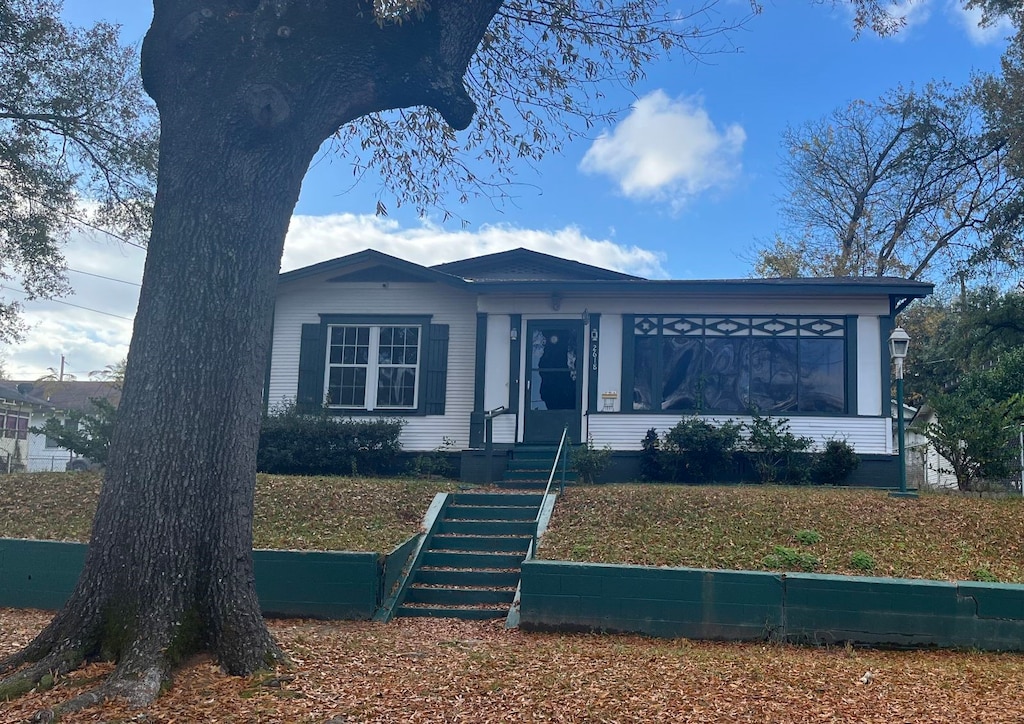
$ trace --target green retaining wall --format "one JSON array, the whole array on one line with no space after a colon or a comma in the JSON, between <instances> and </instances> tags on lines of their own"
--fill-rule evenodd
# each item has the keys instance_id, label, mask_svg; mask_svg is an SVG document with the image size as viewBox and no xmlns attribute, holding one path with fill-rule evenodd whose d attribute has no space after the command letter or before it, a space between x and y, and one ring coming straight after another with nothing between
<instances>
[{"instance_id":1,"label":"green retaining wall","mask_svg":"<svg viewBox=\"0 0 1024 724\"><path fill-rule=\"evenodd\" d=\"M987 650L1024 650L1024 585L933 581L805 574L709 570L688 568L632 566L533 560L523 563L520 593L520 625L526 629L558 629L633 632L663 637L729 640L775 640L808 643L838 643L907 646L966 647Z\"/></svg>"},{"instance_id":2,"label":"green retaining wall","mask_svg":"<svg viewBox=\"0 0 1024 724\"><path fill-rule=\"evenodd\" d=\"M254 550L253 555L256 587L262 609L266 615L339 619L370 619L382 600L386 580L395 580L408 559L415 538L385 556L374 553ZM83 566L87 549L86 544L0 538L0 607L58 609L71 593Z\"/></svg>"}]
</instances>

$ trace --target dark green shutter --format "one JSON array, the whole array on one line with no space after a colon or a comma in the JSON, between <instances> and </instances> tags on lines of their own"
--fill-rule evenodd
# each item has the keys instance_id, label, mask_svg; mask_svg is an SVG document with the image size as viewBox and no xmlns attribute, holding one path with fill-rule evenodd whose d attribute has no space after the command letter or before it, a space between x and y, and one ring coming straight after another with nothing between
<instances>
[{"instance_id":1,"label":"dark green shutter","mask_svg":"<svg viewBox=\"0 0 1024 724\"><path fill-rule=\"evenodd\" d=\"M324 328L319 324L303 324L301 331L296 399L297 412L308 414L317 413L322 409L324 401L324 379L326 347L323 336Z\"/></svg>"},{"instance_id":2,"label":"dark green shutter","mask_svg":"<svg viewBox=\"0 0 1024 724\"><path fill-rule=\"evenodd\" d=\"M449 340L449 326L431 324L429 330L425 362L426 368L424 375L424 410L426 415L443 415L445 411L447 368Z\"/></svg>"}]
</instances>

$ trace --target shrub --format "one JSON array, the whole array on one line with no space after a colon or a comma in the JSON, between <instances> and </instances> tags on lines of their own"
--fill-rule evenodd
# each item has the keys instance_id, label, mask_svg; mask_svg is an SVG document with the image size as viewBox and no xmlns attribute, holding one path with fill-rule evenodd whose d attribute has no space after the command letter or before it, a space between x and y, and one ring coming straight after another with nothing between
<instances>
[{"instance_id":1,"label":"shrub","mask_svg":"<svg viewBox=\"0 0 1024 724\"><path fill-rule=\"evenodd\" d=\"M784 546L775 546L772 553L765 557L762 562L766 567L774 569L797 569L807 571L814 571L818 565L817 557L807 552Z\"/></svg>"},{"instance_id":2,"label":"shrub","mask_svg":"<svg viewBox=\"0 0 1024 724\"><path fill-rule=\"evenodd\" d=\"M593 440L589 439L586 443L572 448L570 455L570 462L573 469L577 474L580 482L584 484L593 484L598 476L606 469L611 459L612 449L607 446L601 449L594 448Z\"/></svg>"},{"instance_id":3,"label":"shrub","mask_svg":"<svg viewBox=\"0 0 1024 724\"><path fill-rule=\"evenodd\" d=\"M672 481L695 482L711 482L716 473L730 463L740 437L742 424L729 421L716 425L697 417L690 417L682 420L666 432L662 441L660 460L665 474Z\"/></svg>"},{"instance_id":4,"label":"shrub","mask_svg":"<svg viewBox=\"0 0 1024 724\"><path fill-rule=\"evenodd\" d=\"M399 437L404 422L390 419L356 420L348 418L334 418L323 415L303 415L296 412L292 405L265 418L261 429L257 466L261 472L285 474L317 475L371 475L397 472L397 454L401 449Z\"/></svg>"},{"instance_id":5,"label":"shrub","mask_svg":"<svg viewBox=\"0 0 1024 724\"><path fill-rule=\"evenodd\" d=\"M871 571L875 566L875 561L871 555L864 551L860 550L853 552L850 557L850 564L853 568L864 571Z\"/></svg>"},{"instance_id":6,"label":"shrub","mask_svg":"<svg viewBox=\"0 0 1024 724\"><path fill-rule=\"evenodd\" d=\"M814 530L799 530L795 532L794 537L798 542L804 545L811 545L820 542L822 538L821 534Z\"/></svg>"},{"instance_id":7,"label":"shrub","mask_svg":"<svg viewBox=\"0 0 1024 724\"><path fill-rule=\"evenodd\" d=\"M645 480L656 481L663 479L663 474L661 459L660 439L655 428L650 428L642 441L642 450L640 460L640 477Z\"/></svg>"},{"instance_id":8,"label":"shrub","mask_svg":"<svg viewBox=\"0 0 1024 724\"><path fill-rule=\"evenodd\" d=\"M817 484L838 485L843 484L854 470L859 466L860 459L851 446L844 440L831 439L827 442L823 451L815 456L815 460L812 466L812 478Z\"/></svg>"},{"instance_id":9,"label":"shrub","mask_svg":"<svg viewBox=\"0 0 1024 724\"><path fill-rule=\"evenodd\" d=\"M994 575L991 571L984 567L980 567L972 570L972 576L973 580L981 582L988 582L995 583L999 581L998 577Z\"/></svg>"},{"instance_id":10,"label":"shrub","mask_svg":"<svg viewBox=\"0 0 1024 724\"><path fill-rule=\"evenodd\" d=\"M808 482L809 468L802 455L809 449L813 441L807 437L794 435L789 428L789 420L785 418L762 417L755 412L752 416L752 421L747 426L749 433L745 445L761 483L769 483L782 481L800 483Z\"/></svg>"},{"instance_id":11,"label":"shrub","mask_svg":"<svg viewBox=\"0 0 1024 724\"><path fill-rule=\"evenodd\" d=\"M453 460L455 453L455 440L448 436L443 436L441 445L431 452L418 455L409 463L409 471L412 475L429 478L436 477L456 477L457 467Z\"/></svg>"}]
</instances>

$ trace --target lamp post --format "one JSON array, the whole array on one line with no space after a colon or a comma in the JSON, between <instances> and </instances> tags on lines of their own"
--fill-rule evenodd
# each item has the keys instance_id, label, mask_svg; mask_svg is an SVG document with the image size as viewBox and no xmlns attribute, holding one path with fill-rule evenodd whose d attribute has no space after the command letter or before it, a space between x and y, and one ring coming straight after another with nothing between
<instances>
[{"instance_id":1,"label":"lamp post","mask_svg":"<svg viewBox=\"0 0 1024 724\"><path fill-rule=\"evenodd\" d=\"M897 436L899 448L899 493L890 493L894 497L917 497L916 493L908 492L907 488L906 473L904 392L903 384L904 378L904 363L909 347L910 337L902 327L898 327L893 330L888 339L890 355L895 364L896 374L897 414Z\"/></svg>"}]
</instances>

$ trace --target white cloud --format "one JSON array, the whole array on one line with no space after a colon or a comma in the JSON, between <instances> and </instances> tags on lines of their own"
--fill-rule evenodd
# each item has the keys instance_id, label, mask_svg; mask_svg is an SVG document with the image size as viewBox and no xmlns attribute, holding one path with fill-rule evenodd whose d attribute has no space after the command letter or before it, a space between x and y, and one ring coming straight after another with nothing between
<instances>
[{"instance_id":1,"label":"white cloud","mask_svg":"<svg viewBox=\"0 0 1024 724\"><path fill-rule=\"evenodd\" d=\"M5 290L7 298L21 301L25 311L23 317L30 329L23 341L0 351L5 370L13 379L34 379L46 374L49 368L59 369L63 354L67 371L80 379L87 379L88 373L119 361L126 356L138 295L145 255L145 251L83 233L73 233L64 251L69 271L67 275L75 293L60 300L26 301ZM131 282L127 284L109 279Z\"/></svg>"},{"instance_id":2,"label":"white cloud","mask_svg":"<svg viewBox=\"0 0 1024 724\"><path fill-rule=\"evenodd\" d=\"M452 231L426 222L416 227L402 229L396 221L368 215L339 214L326 216L293 216L286 242L282 270L286 271L369 248L423 265L431 265L521 247L594 265L647 277L666 277L661 255L635 246L626 246L606 240L591 239L572 226L553 231L519 228L507 225L486 225L475 231Z\"/></svg>"},{"instance_id":3,"label":"white cloud","mask_svg":"<svg viewBox=\"0 0 1024 724\"><path fill-rule=\"evenodd\" d=\"M23 342L0 350L6 371L13 379L35 379L46 374L48 368L58 368L64 354L68 371L80 379L126 357L138 295L138 287L80 273L85 272L136 283L141 281L144 251L101 241L80 234L74 235L65 250L69 269L69 279L76 292L64 300L25 302L25 319L32 327ZM424 265L428 265L521 247L655 279L667 277L660 254L640 248L587 237L574 226L552 231L488 225L474 231L451 231L427 223L404 229L397 222L372 216L343 214L327 216L293 216L285 247L282 270L286 271L370 248Z\"/></svg>"},{"instance_id":4,"label":"white cloud","mask_svg":"<svg viewBox=\"0 0 1024 724\"><path fill-rule=\"evenodd\" d=\"M741 172L741 154L746 138L745 130L737 123L718 129L698 98L671 99L663 90L656 90L638 99L630 113L610 132L605 132L595 140L579 165L584 172L604 174L612 178L627 197L670 203L676 211L693 197L709 190L727 188Z\"/></svg>"},{"instance_id":5,"label":"white cloud","mask_svg":"<svg viewBox=\"0 0 1024 724\"><path fill-rule=\"evenodd\" d=\"M1007 17L1002 16L993 24L986 26L981 26L982 12L980 8L966 9L958 0L951 0L949 7L950 11L957 17L972 43L976 45L983 45L1002 41L1014 32L1014 26Z\"/></svg>"}]
</instances>

